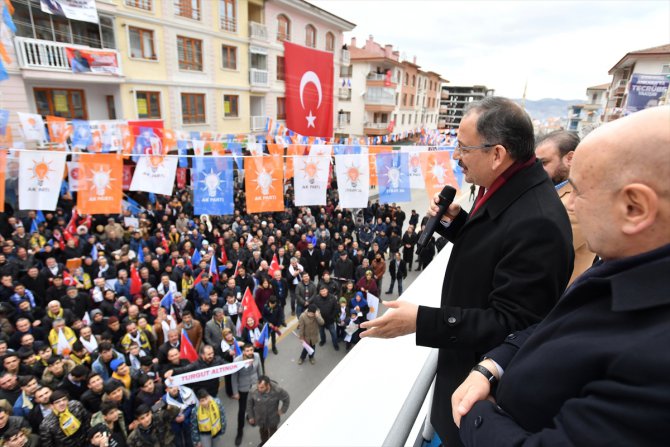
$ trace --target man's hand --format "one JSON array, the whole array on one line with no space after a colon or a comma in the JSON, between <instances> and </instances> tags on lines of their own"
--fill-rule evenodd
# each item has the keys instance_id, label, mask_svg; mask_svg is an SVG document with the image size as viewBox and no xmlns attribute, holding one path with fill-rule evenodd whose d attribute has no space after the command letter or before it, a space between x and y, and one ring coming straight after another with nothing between
<instances>
[{"instance_id":1,"label":"man's hand","mask_svg":"<svg viewBox=\"0 0 670 447\"><path fill-rule=\"evenodd\" d=\"M451 222L459 214L461 210L461 206L457 203L453 203L449 205L449 206L445 214L440 219ZM439 193L437 193L433 196L433 200L427 212L430 217L436 216L439 210Z\"/></svg>"},{"instance_id":2,"label":"man's hand","mask_svg":"<svg viewBox=\"0 0 670 447\"><path fill-rule=\"evenodd\" d=\"M238 400L240 399L240 397L239 393L235 393L237 394L233 394L231 397L233 398L231 399Z\"/></svg>"},{"instance_id":3,"label":"man's hand","mask_svg":"<svg viewBox=\"0 0 670 447\"><path fill-rule=\"evenodd\" d=\"M490 395L491 387L489 382L485 376L477 371L473 371L468 376L464 382L459 386L453 394L451 399L452 407L452 413L455 424L460 427L461 418L467 414L472 408L475 403L481 400L488 399L495 402L494 398ZM484 366L498 378L497 369L491 360L485 360L479 364Z\"/></svg>"},{"instance_id":4,"label":"man's hand","mask_svg":"<svg viewBox=\"0 0 670 447\"><path fill-rule=\"evenodd\" d=\"M362 323L361 327L367 330L360 334L362 338L367 337L388 338L392 338L416 332L416 320L419 306L405 301L388 301L381 303L389 308L395 310L388 312L381 317Z\"/></svg>"},{"instance_id":5,"label":"man's hand","mask_svg":"<svg viewBox=\"0 0 670 447\"><path fill-rule=\"evenodd\" d=\"M253 418L248 418L248 421L252 426L255 425L255 419Z\"/></svg>"},{"instance_id":6,"label":"man's hand","mask_svg":"<svg viewBox=\"0 0 670 447\"><path fill-rule=\"evenodd\" d=\"M139 422L137 419L129 424L129 431L131 431L135 429L139 424Z\"/></svg>"},{"instance_id":7,"label":"man's hand","mask_svg":"<svg viewBox=\"0 0 670 447\"><path fill-rule=\"evenodd\" d=\"M167 379L171 378L174 372L173 370L169 370L165 372L164 377L166 379Z\"/></svg>"},{"instance_id":8,"label":"man's hand","mask_svg":"<svg viewBox=\"0 0 670 447\"><path fill-rule=\"evenodd\" d=\"M176 419L174 419L176 423L182 423L184 421L185 417L183 414L179 414L179 415L174 418Z\"/></svg>"}]
</instances>

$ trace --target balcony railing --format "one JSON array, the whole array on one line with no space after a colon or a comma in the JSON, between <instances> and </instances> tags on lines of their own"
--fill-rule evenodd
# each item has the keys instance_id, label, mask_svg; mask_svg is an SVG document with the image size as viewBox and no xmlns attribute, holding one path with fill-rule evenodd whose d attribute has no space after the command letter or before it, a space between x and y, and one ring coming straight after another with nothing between
<instances>
[{"instance_id":1,"label":"balcony railing","mask_svg":"<svg viewBox=\"0 0 670 447\"><path fill-rule=\"evenodd\" d=\"M268 40L268 34L267 27L262 24L254 22L249 22L249 28L250 37L253 38L263 40Z\"/></svg>"},{"instance_id":2,"label":"balcony railing","mask_svg":"<svg viewBox=\"0 0 670 447\"><path fill-rule=\"evenodd\" d=\"M201 11L199 3L194 4L189 1L181 0L174 0L174 14L178 16L187 18L195 20L201 20Z\"/></svg>"},{"instance_id":3,"label":"balcony railing","mask_svg":"<svg viewBox=\"0 0 670 447\"><path fill-rule=\"evenodd\" d=\"M365 103L375 105L382 105L395 106L395 100L394 96L372 96L366 93L365 98Z\"/></svg>"},{"instance_id":4,"label":"balcony railing","mask_svg":"<svg viewBox=\"0 0 670 447\"><path fill-rule=\"evenodd\" d=\"M266 122L266 117L264 116L251 116L251 131L257 131L264 130Z\"/></svg>"},{"instance_id":5,"label":"balcony railing","mask_svg":"<svg viewBox=\"0 0 670 447\"><path fill-rule=\"evenodd\" d=\"M369 129L374 129L383 130L388 129L389 123L377 123L367 122L365 123L364 124L364 128Z\"/></svg>"},{"instance_id":6,"label":"balcony railing","mask_svg":"<svg viewBox=\"0 0 670 447\"><path fill-rule=\"evenodd\" d=\"M269 81L268 70L263 70L251 68L250 71L250 83L252 86L263 87L269 87Z\"/></svg>"},{"instance_id":7,"label":"balcony railing","mask_svg":"<svg viewBox=\"0 0 670 447\"><path fill-rule=\"evenodd\" d=\"M343 100L347 101L351 100L352 92L351 94L351 89L347 88L339 88L338 95L339 100Z\"/></svg>"},{"instance_id":8,"label":"balcony railing","mask_svg":"<svg viewBox=\"0 0 670 447\"><path fill-rule=\"evenodd\" d=\"M349 50L342 49L341 60L341 64L344 65L349 65L350 63L350 54Z\"/></svg>"},{"instance_id":9,"label":"balcony railing","mask_svg":"<svg viewBox=\"0 0 670 447\"><path fill-rule=\"evenodd\" d=\"M237 22L236 18L224 17L220 17L220 28L223 30L231 32L236 32L237 30Z\"/></svg>"},{"instance_id":10,"label":"balcony railing","mask_svg":"<svg viewBox=\"0 0 670 447\"><path fill-rule=\"evenodd\" d=\"M114 53L116 58L117 65L119 65L118 75L122 75L120 64L120 59L118 51L111 49L99 49L83 46L57 42L21 37L14 37L18 62L21 68L38 69L67 72L73 72L66 53L66 48L71 48L92 51L101 51ZM92 75L109 76L112 74L107 73L97 72Z\"/></svg>"}]
</instances>

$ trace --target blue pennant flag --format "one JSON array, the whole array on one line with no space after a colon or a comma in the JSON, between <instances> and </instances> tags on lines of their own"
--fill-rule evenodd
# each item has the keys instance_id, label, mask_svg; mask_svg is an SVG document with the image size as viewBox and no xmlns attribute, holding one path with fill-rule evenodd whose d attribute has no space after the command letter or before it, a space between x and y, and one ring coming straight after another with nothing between
<instances>
[{"instance_id":1,"label":"blue pennant flag","mask_svg":"<svg viewBox=\"0 0 670 447\"><path fill-rule=\"evenodd\" d=\"M14 23L11 15L7 6L5 5L3 8L3 20L6 25L12 32L12 33L16 34L17 30L17 29Z\"/></svg>"},{"instance_id":2,"label":"blue pennant flag","mask_svg":"<svg viewBox=\"0 0 670 447\"><path fill-rule=\"evenodd\" d=\"M9 110L5 109L0 109L0 135L5 135L9 118L10 112Z\"/></svg>"},{"instance_id":3,"label":"blue pennant flag","mask_svg":"<svg viewBox=\"0 0 670 447\"><path fill-rule=\"evenodd\" d=\"M265 324L256 343L258 343L256 347L260 349L262 347L263 349L262 354L263 358L266 358L268 354L268 342L269 334L268 325L266 322Z\"/></svg>"},{"instance_id":4,"label":"blue pennant flag","mask_svg":"<svg viewBox=\"0 0 670 447\"><path fill-rule=\"evenodd\" d=\"M160 306L161 306L169 310L170 310L172 306L174 301L173 299L173 295L171 291L168 291L168 293L164 295L160 302Z\"/></svg>"},{"instance_id":5,"label":"blue pennant flag","mask_svg":"<svg viewBox=\"0 0 670 447\"><path fill-rule=\"evenodd\" d=\"M235 352L235 357L242 355L242 351L237 342L237 340L234 340L233 344ZM238 316L238 318L243 318L240 316Z\"/></svg>"},{"instance_id":6,"label":"blue pennant flag","mask_svg":"<svg viewBox=\"0 0 670 447\"><path fill-rule=\"evenodd\" d=\"M148 194L148 201L149 199L150 203L155 204L156 202L156 197L154 193L150 192Z\"/></svg>"},{"instance_id":7,"label":"blue pennant flag","mask_svg":"<svg viewBox=\"0 0 670 447\"><path fill-rule=\"evenodd\" d=\"M240 170L244 169L243 163L244 161L242 157L243 153L242 152L242 144L240 143L232 142L228 144L228 149L230 150L234 157L233 157L238 168Z\"/></svg>"},{"instance_id":8,"label":"blue pennant flag","mask_svg":"<svg viewBox=\"0 0 670 447\"><path fill-rule=\"evenodd\" d=\"M5 67L3 63L1 57L0 60L0 81L8 80L9 76ZM3 134L4 136L4 131Z\"/></svg>"},{"instance_id":9,"label":"blue pennant flag","mask_svg":"<svg viewBox=\"0 0 670 447\"><path fill-rule=\"evenodd\" d=\"M231 158L215 157L196 157L194 160L194 215L206 214L211 215L220 215L233 214L234 210L233 191L233 168Z\"/></svg>"},{"instance_id":10,"label":"blue pennant flag","mask_svg":"<svg viewBox=\"0 0 670 447\"><path fill-rule=\"evenodd\" d=\"M38 223L38 224L46 221L46 219L42 211L40 210L39 209L36 213L36 219Z\"/></svg>"},{"instance_id":11,"label":"blue pennant flag","mask_svg":"<svg viewBox=\"0 0 670 447\"><path fill-rule=\"evenodd\" d=\"M91 257L94 261L98 259L98 254L97 243L94 243L92 246L91 251L90 253Z\"/></svg>"},{"instance_id":12,"label":"blue pennant flag","mask_svg":"<svg viewBox=\"0 0 670 447\"><path fill-rule=\"evenodd\" d=\"M193 254L191 258L191 262L192 268L195 268L200 262L202 258L202 257L199 250L197 249L195 249Z\"/></svg>"},{"instance_id":13,"label":"blue pennant flag","mask_svg":"<svg viewBox=\"0 0 670 447\"><path fill-rule=\"evenodd\" d=\"M36 219L32 219L32 225L31 223L30 233L39 233L38 224Z\"/></svg>"},{"instance_id":14,"label":"blue pennant flag","mask_svg":"<svg viewBox=\"0 0 670 447\"><path fill-rule=\"evenodd\" d=\"M411 201L409 166L409 154L404 152L398 152L394 153L386 153L378 154L376 158L376 165L377 171L380 203L407 202Z\"/></svg>"},{"instance_id":15,"label":"blue pennant flag","mask_svg":"<svg viewBox=\"0 0 670 447\"><path fill-rule=\"evenodd\" d=\"M143 249L142 246L143 245L140 245L137 255L137 259L140 264L142 264L145 262Z\"/></svg>"},{"instance_id":16,"label":"blue pennant flag","mask_svg":"<svg viewBox=\"0 0 670 447\"><path fill-rule=\"evenodd\" d=\"M183 156L187 155L189 141L185 140L177 140L177 148L179 157L178 162L179 167L185 168L188 167L188 158Z\"/></svg>"},{"instance_id":17,"label":"blue pennant flag","mask_svg":"<svg viewBox=\"0 0 670 447\"><path fill-rule=\"evenodd\" d=\"M72 147L74 149L85 149L89 146L93 144L93 137L90 125L88 121L82 120L73 120L72 123L72 137L71 135Z\"/></svg>"}]
</instances>

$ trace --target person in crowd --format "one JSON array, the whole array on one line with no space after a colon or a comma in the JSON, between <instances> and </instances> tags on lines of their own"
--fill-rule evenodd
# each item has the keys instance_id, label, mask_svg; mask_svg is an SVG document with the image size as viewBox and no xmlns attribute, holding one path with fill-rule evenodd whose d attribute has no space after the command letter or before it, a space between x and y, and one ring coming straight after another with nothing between
<instances>
[{"instance_id":1,"label":"person in crowd","mask_svg":"<svg viewBox=\"0 0 670 447\"><path fill-rule=\"evenodd\" d=\"M270 337L272 342L272 352L276 355L278 354L278 350L276 344L277 335L281 335L281 327L286 325L284 311L276 296L272 295L262 310L262 316L264 321L268 324Z\"/></svg>"},{"instance_id":2,"label":"person in crowd","mask_svg":"<svg viewBox=\"0 0 670 447\"><path fill-rule=\"evenodd\" d=\"M175 436L170 427L170 423L179 414L179 407L169 406L158 408L154 411L151 407L141 404L136 408L134 412L136 424L134 429L130 432L127 443L129 447L145 447L170 446L174 445Z\"/></svg>"},{"instance_id":3,"label":"person in crowd","mask_svg":"<svg viewBox=\"0 0 670 447\"><path fill-rule=\"evenodd\" d=\"M205 389L199 389L196 394L198 400L190 416L191 436L194 445L201 447L224 447L223 437L226 429L226 420L224 406L218 398L210 396Z\"/></svg>"},{"instance_id":4,"label":"person in crowd","mask_svg":"<svg viewBox=\"0 0 670 447\"><path fill-rule=\"evenodd\" d=\"M319 292L313 302L317 307L324 322L319 328L320 341L318 346L324 346L326 342L326 328L330 334L334 349L338 352L339 348L338 339L336 331L336 321L338 317L338 304L336 296L330 293L327 285L321 284L319 288Z\"/></svg>"},{"instance_id":5,"label":"person in crowd","mask_svg":"<svg viewBox=\"0 0 670 447\"><path fill-rule=\"evenodd\" d=\"M452 446L461 445L458 430L451 417L450 396L468 374L471 368L490 347L502 342L510 332L528 327L542 320L555 304L567 284L572 270L573 256L569 218L551 182L534 154L534 133L531 119L523 109L509 99L491 96L470 105L460 123L458 141L454 157L463 170L466 180L479 186L478 198L469 214L454 202L439 219L447 223L436 225L436 231L454 243L444 279L440 309L420 306L402 300L386 302L387 306L398 310L361 324L365 331L360 336L393 337L416 332L417 345L439 348L437 372L430 420L440 439ZM436 194L428 214L434 216L439 210Z\"/></svg>"},{"instance_id":6,"label":"person in crowd","mask_svg":"<svg viewBox=\"0 0 670 447\"><path fill-rule=\"evenodd\" d=\"M298 361L298 365L302 365L306 357L309 355L310 364L315 364L315 353L317 340L319 336L320 327L325 324L324 320L321 316L318 307L313 303L309 305L304 313L300 315L298 326L298 330L299 338L303 344L303 348L300 357Z\"/></svg>"},{"instance_id":7,"label":"person in crowd","mask_svg":"<svg viewBox=\"0 0 670 447\"><path fill-rule=\"evenodd\" d=\"M264 373L260 355L254 351L254 346L250 344L245 344L242 350L242 354L234 358L234 362L249 361L250 364L231 375L232 398L239 401L237 424L237 432L235 440L235 446L241 445L245 418L245 414L247 407L248 394L252 387Z\"/></svg>"},{"instance_id":8,"label":"person in crowd","mask_svg":"<svg viewBox=\"0 0 670 447\"><path fill-rule=\"evenodd\" d=\"M277 430L281 415L286 413L290 404L290 398L288 393L277 384L277 382L271 380L267 375L260 376L256 385L251 391L248 398L246 411L249 422L252 426L256 424L259 428L261 441L260 445L264 445L268 440Z\"/></svg>"},{"instance_id":9,"label":"person in crowd","mask_svg":"<svg viewBox=\"0 0 670 447\"><path fill-rule=\"evenodd\" d=\"M44 418L40 424L39 430L40 436L40 445L48 447L78 447L85 443L87 432L90 425L90 415L79 401L75 400L70 400L66 392L57 390L52 393L49 401L51 408L50 414Z\"/></svg>"},{"instance_id":10,"label":"person in crowd","mask_svg":"<svg viewBox=\"0 0 670 447\"><path fill-rule=\"evenodd\" d=\"M171 422L171 429L175 436L174 442L175 446L184 447L193 446L193 441L191 435L191 415L197 403L195 395L191 388L184 386L168 386L167 391L161 399L168 405L180 408L179 412Z\"/></svg>"},{"instance_id":11,"label":"person in crowd","mask_svg":"<svg viewBox=\"0 0 670 447\"><path fill-rule=\"evenodd\" d=\"M574 212L567 206L573 187L568 180L574 155L580 140L576 134L563 130L559 130L547 134L537 142L535 152L536 156L552 181L561 200L567 210L571 225L575 257L573 270L569 285L580 275L593 264L596 255L589 250Z\"/></svg>"},{"instance_id":12,"label":"person in crowd","mask_svg":"<svg viewBox=\"0 0 670 447\"><path fill-rule=\"evenodd\" d=\"M488 351L452 396L452 416L460 428L461 438L466 446L537 444L542 445L562 445L579 443L585 445L664 445L670 430L664 423L667 413L665 402L659 398L670 386L670 381L663 371L669 364L667 356L659 355L658 347L670 340L666 322L670 313L668 290L670 286L667 273L670 263L670 188L668 184L670 147L670 106L648 109L602 126L590 133L579 145L574 155L569 180L574 188L567 206L574 212L589 248L601 259L575 280L546 318L536 325L509 335L500 346ZM538 386L537 377L550 387Z\"/></svg>"},{"instance_id":13,"label":"person in crowd","mask_svg":"<svg viewBox=\"0 0 670 447\"><path fill-rule=\"evenodd\" d=\"M393 288L397 280L398 288L398 295L402 295L403 291L403 281L407 275L407 269L405 261L403 260L399 251L393 254L393 258L389 264L389 271L391 278L391 283L389 288L386 292L387 295L393 293Z\"/></svg>"}]
</instances>

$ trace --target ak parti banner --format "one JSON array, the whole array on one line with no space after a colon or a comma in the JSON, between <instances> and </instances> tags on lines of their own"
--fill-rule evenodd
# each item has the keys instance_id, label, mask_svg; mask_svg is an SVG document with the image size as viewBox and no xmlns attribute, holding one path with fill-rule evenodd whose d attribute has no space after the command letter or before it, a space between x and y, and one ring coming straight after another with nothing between
<instances>
[{"instance_id":1,"label":"ak parti banner","mask_svg":"<svg viewBox=\"0 0 670 447\"><path fill-rule=\"evenodd\" d=\"M333 61L333 53L316 50L284 41L285 59L285 78L287 127L293 131L305 136L331 137L333 133L333 78L334 74Z\"/></svg>"},{"instance_id":2,"label":"ak parti banner","mask_svg":"<svg viewBox=\"0 0 670 447\"><path fill-rule=\"evenodd\" d=\"M392 149L392 146L369 146L368 149L369 158L368 156L369 164L370 186L377 186L378 182L377 167L376 160L378 154L391 153Z\"/></svg>"},{"instance_id":3,"label":"ak parti banner","mask_svg":"<svg viewBox=\"0 0 670 447\"><path fill-rule=\"evenodd\" d=\"M423 152L419 154L422 172L428 197L432 197L441 191L445 185L450 185L458 190L458 184L454 175L451 163L451 155L449 151L430 151L428 152Z\"/></svg>"},{"instance_id":4,"label":"ak parti banner","mask_svg":"<svg viewBox=\"0 0 670 447\"><path fill-rule=\"evenodd\" d=\"M51 143L55 145L53 149L65 150L67 146L66 141L72 131L71 127L67 124L66 117L48 116L46 118L49 136Z\"/></svg>"},{"instance_id":5,"label":"ak parti banner","mask_svg":"<svg viewBox=\"0 0 670 447\"><path fill-rule=\"evenodd\" d=\"M77 211L83 214L111 214L122 213L122 196L123 162L121 155L117 154L94 154L92 155L82 155L79 161L80 176L79 181L79 188L77 200Z\"/></svg>"},{"instance_id":6,"label":"ak parti banner","mask_svg":"<svg viewBox=\"0 0 670 447\"><path fill-rule=\"evenodd\" d=\"M284 210L283 197L283 167L282 158L278 156L259 156L255 157L247 157L244 162L245 172L245 184L247 213L273 212L280 212Z\"/></svg>"}]
</instances>

